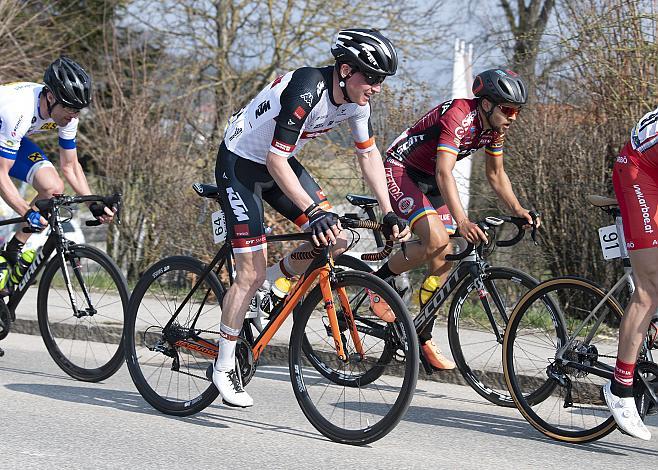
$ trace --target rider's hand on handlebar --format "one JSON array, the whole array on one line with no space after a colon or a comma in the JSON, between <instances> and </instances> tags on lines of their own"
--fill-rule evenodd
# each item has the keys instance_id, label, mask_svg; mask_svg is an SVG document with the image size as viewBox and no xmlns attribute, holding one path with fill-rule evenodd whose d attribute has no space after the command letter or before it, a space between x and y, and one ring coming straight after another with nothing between
<instances>
[{"instance_id":1,"label":"rider's hand on handlebar","mask_svg":"<svg viewBox=\"0 0 658 470\"><path fill-rule=\"evenodd\" d=\"M382 220L383 232L386 238L391 240L406 241L411 237L411 232L409 228L408 223L405 219L399 217L392 211L386 214Z\"/></svg>"},{"instance_id":2,"label":"rider's hand on handlebar","mask_svg":"<svg viewBox=\"0 0 658 470\"><path fill-rule=\"evenodd\" d=\"M476 224L472 222L467 218L466 218L457 223L457 227L459 231L459 235L464 238L468 242L477 245L481 242L488 243L488 239L486 235L480 227Z\"/></svg>"},{"instance_id":3,"label":"rider's hand on handlebar","mask_svg":"<svg viewBox=\"0 0 658 470\"><path fill-rule=\"evenodd\" d=\"M103 203L98 202L94 202L89 205L89 209L93 216L97 219L103 224L110 223L112 222L117 210L116 208L111 208Z\"/></svg>"},{"instance_id":4,"label":"rider's hand on handlebar","mask_svg":"<svg viewBox=\"0 0 658 470\"><path fill-rule=\"evenodd\" d=\"M330 244L332 245L336 243L336 238L342 229L338 215L332 212L328 212L316 206L316 208L310 208L306 210L311 214L307 214L309 218L309 227L313 233L312 239L314 244L317 246L326 246Z\"/></svg>"},{"instance_id":5,"label":"rider's hand on handlebar","mask_svg":"<svg viewBox=\"0 0 658 470\"><path fill-rule=\"evenodd\" d=\"M43 230L48 224L47 220L37 211L31 208L25 213L25 218L27 223L30 228L39 230Z\"/></svg>"},{"instance_id":6,"label":"rider's hand on handlebar","mask_svg":"<svg viewBox=\"0 0 658 470\"><path fill-rule=\"evenodd\" d=\"M533 211L528 210L524 208L521 208L514 214L515 216L526 219L528 222L528 224L523 226L524 230L534 226L537 228L541 226L541 219L538 213ZM532 214L532 213L536 214L534 220ZM536 220L536 226L534 225Z\"/></svg>"}]
</instances>

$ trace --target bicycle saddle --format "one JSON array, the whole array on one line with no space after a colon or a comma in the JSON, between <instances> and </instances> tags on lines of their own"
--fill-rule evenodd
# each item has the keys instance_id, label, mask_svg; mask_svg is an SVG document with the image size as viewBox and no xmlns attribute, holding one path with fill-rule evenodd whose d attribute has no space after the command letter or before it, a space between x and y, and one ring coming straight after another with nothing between
<instances>
[{"instance_id":1,"label":"bicycle saddle","mask_svg":"<svg viewBox=\"0 0 658 470\"><path fill-rule=\"evenodd\" d=\"M618 206L617 199L599 195L587 195L586 198L589 203L597 207L607 207Z\"/></svg>"},{"instance_id":2,"label":"bicycle saddle","mask_svg":"<svg viewBox=\"0 0 658 470\"><path fill-rule=\"evenodd\" d=\"M216 185L199 183L194 183L192 187L197 194L202 197L211 198L217 198L219 191Z\"/></svg>"}]
</instances>

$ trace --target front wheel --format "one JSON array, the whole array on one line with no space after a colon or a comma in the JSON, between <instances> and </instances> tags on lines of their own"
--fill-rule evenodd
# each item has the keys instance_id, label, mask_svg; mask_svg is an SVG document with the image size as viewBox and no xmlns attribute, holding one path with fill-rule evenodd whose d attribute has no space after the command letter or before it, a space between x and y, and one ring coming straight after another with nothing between
<instances>
[{"instance_id":1,"label":"front wheel","mask_svg":"<svg viewBox=\"0 0 658 470\"><path fill-rule=\"evenodd\" d=\"M126 281L119 269L109 256L94 247L83 245L73 245L65 255L64 266L59 254L52 258L46 267L40 281L37 302L38 322L41 334L47 349L53 359L64 372L81 381L97 382L109 378L121 367L124 357L122 338L124 323L124 312L128 305L129 295ZM65 272L70 282L70 293L68 288Z\"/></svg>"},{"instance_id":2,"label":"front wheel","mask_svg":"<svg viewBox=\"0 0 658 470\"><path fill-rule=\"evenodd\" d=\"M331 286L334 302L339 319L340 335L347 357L346 362L338 359L320 287L316 286L297 309L290 344L290 373L295 395L305 416L323 435L337 442L362 445L378 440L393 429L409 406L416 383L419 363L417 339L412 319L398 295L387 283L370 274L356 271L336 272L336 283ZM369 310L368 295L364 298L359 294L367 290L380 297L395 312L396 320L390 323L383 322ZM348 308L355 295L361 298L355 335L350 331ZM307 355L309 344L317 361L308 362ZM321 366L327 369L322 374L316 369ZM383 350L387 356L386 362L381 360Z\"/></svg>"},{"instance_id":3,"label":"front wheel","mask_svg":"<svg viewBox=\"0 0 658 470\"><path fill-rule=\"evenodd\" d=\"M516 269L500 267L487 268L481 278L487 296L481 297L475 278L469 278L460 286L452 301L448 321L448 334L451 351L459 370L466 381L477 393L489 401L499 406L514 407L514 403L505 385L502 362L502 340L509 316L520 299L539 283L535 278ZM491 313L490 318L487 311Z\"/></svg>"}]
</instances>

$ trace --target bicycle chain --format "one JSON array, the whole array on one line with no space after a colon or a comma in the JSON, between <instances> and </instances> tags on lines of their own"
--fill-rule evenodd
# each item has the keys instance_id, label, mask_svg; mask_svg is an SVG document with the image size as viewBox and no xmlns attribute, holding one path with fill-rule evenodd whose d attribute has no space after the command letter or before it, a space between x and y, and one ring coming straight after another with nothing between
<instances>
[{"instance_id":1,"label":"bicycle chain","mask_svg":"<svg viewBox=\"0 0 658 470\"><path fill-rule=\"evenodd\" d=\"M177 372L182 374L190 376L196 378L204 380L209 382L212 381L208 379L207 376L200 376L187 372L183 371L179 369Z\"/></svg>"}]
</instances>

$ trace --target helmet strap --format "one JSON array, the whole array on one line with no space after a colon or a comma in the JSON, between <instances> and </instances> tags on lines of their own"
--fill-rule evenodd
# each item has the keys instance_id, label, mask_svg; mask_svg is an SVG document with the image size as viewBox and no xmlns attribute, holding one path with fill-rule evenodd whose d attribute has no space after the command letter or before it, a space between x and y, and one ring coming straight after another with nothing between
<instances>
[{"instance_id":1,"label":"helmet strap","mask_svg":"<svg viewBox=\"0 0 658 470\"><path fill-rule=\"evenodd\" d=\"M43 90L44 95L46 99L46 105L48 113L49 118L53 117L52 116L52 109L58 104L56 100L52 105L48 99L47 95L48 91L45 87Z\"/></svg>"},{"instance_id":2,"label":"helmet strap","mask_svg":"<svg viewBox=\"0 0 658 470\"><path fill-rule=\"evenodd\" d=\"M480 101L480 106L482 110L486 120L489 127L490 128L494 128L491 124L490 118L495 110L496 104L492 101L486 98L481 98ZM492 105L490 111L486 111L482 105L482 99L487 99Z\"/></svg>"},{"instance_id":3,"label":"helmet strap","mask_svg":"<svg viewBox=\"0 0 658 470\"><path fill-rule=\"evenodd\" d=\"M347 92L346 85L347 80L353 75L353 72L350 72L346 77L342 77L341 75L340 68L340 64L336 62L336 66L337 74L339 78L339 86L343 94L344 100L348 103L352 103L352 101L349 97Z\"/></svg>"}]
</instances>

